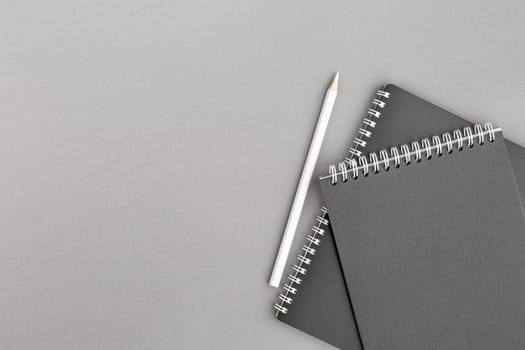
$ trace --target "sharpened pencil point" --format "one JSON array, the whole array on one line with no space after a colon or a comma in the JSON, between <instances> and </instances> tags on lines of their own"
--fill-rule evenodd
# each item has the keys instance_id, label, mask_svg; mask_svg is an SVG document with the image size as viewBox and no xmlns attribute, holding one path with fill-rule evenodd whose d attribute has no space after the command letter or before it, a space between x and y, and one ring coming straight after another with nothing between
<instances>
[{"instance_id":1,"label":"sharpened pencil point","mask_svg":"<svg viewBox=\"0 0 525 350\"><path fill-rule=\"evenodd\" d=\"M337 92L338 85L339 73L340 72L337 72L333 80L328 89L329 90L335 91Z\"/></svg>"}]
</instances>

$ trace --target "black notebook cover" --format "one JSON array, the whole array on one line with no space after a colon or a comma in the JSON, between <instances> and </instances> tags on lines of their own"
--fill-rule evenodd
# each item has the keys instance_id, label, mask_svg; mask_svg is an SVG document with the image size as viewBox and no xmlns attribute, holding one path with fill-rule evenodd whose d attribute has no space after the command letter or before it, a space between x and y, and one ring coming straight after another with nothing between
<instances>
[{"instance_id":1,"label":"black notebook cover","mask_svg":"<svg viewBox=\"0 0 525 350\"><path fill-rule=\"evenodd\" d=\"M334 176L322 180L321 185L330 216L333 233L363 346L365 350L448 349L525 349L525 218L510 162L501 132L490 133L474 130L474 134L457 132L451 137L432 138L432 143L417 142L407 147L395 149L378 161L378 157L362 158L362 166L352 165L349 172L343 171L336 184Z\"/></svg>"},{"instance_id":2,"label":"black notebook cover","mask_svg":"<svg viewBox=\"0 0 525 350\"><path fill-rule=\"evenodd\" d=\"M287 308L287 313L277 312L278 319L341 349L360 350L361 346L351 306L333 239L330 225L316 222L324 231L324 235L320 236L315 255L311 257L311 262L306 266L307 272L300 275L301 281L300 286L287 281L296 288L295 294L287 293L290 303L279 300L277 305L281 304ZM384 104L375 104L380 115L369 114L366 118L374 122L373 127L368 123L362 127L370 132L369 137L362 133L359 138L367 143L359 148L365 152L372 152L391 146L409 142L416 139L471 125L471 123L392 84L388 84L382 89L389 97L379 96ZM521 194L525 194L525 148L507 140L506 144L513 168L515 177ZM290 273L294 274L294 270L290 269Z\"/></svg>"}]
</instances>

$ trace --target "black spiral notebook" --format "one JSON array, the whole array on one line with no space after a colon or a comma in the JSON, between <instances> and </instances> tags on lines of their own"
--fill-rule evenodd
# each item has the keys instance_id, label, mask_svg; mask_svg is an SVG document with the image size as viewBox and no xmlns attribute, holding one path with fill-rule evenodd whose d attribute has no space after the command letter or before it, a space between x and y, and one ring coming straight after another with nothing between
<instances>
[{"instance_id":1,"label":"black spiral notebook","mask_svg":"<svg viewBox=\"0 0 525 350\"><path fill-rule=\"evenodd\" d=\"M486 123L484 128L478 125L451 132L359 157L339 169L333 166L330 174L322 178L321 185L330 215L333 234L363 347L367 350L446 349L525 349L525 219L520 197L501 131Z\"/></svg>"},{"instance_id":2,"label":"black spiral notebook","mask_svg":"<svg viewBox=\"0 0 525 350\"><path fill-rule=\"evenodd\" d=\"M277 302L274 306L279 320L335 346L342 349L362 349L343 275L334 242L326 208L322 208L296 262L290 267L289 275ZM406 143L417 139L472 125L471 123L390 83L378 90L364 119L347 157L347 164L352 159L361 155L365 152L373 152L394 145ZM506 144L520 193L525 194L525 148L507 140Z\"/></svg>"}]
</instances>

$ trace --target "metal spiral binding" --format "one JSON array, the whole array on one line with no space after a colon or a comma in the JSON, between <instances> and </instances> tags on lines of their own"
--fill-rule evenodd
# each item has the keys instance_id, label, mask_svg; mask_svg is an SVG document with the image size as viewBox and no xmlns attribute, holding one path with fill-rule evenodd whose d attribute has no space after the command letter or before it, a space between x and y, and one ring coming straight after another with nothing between
<instances>
[{"instance_id":1,"label":"metal spiral binding","mask_svg":"<svg viewBox=\"0 0 525 350\"><path fill-rule=\"evenodd\" d=\"M318 237L324 235L325 231L323 227L328 226L329 222L327 216L327 208L322 206L320 213L316 219L316 223L312 228L312 233L308 235L305 243L302 248L303 252L297 256L298 262L293 267L293 272L287 276L289 281L283 286L283 291L279 296L279 301L273 306L276 310L276 317L281 313L285 314L289 311L287 305L293 304L293 296L298 292L298 287L302 282L302 277L307 273L307 269L305 266L310 265L312 258L316 253L316 247L321 243L321 239Z\"/></svg>"},{"instance_id":2,"label":"metal spiral binding","mask_svg":"<svg viewBox=\"0 0 525 350\"><path fill-rule=\"evenodd\" d=\"M381 112L379 109L385 108L387 102L383 101L383 97L387 99L390 97L390 93L382 90L377 90L376 93L377 98L374 98L371 103L372 107L368 109L366 117L362 121L362 126L358 130L358 136L353 139L353 147L349 148L350 157L345 158L345 161L349 162L352 157L358 157L362 155L361 149L367 145L367 140L372 136L373 130L377 124L375 120L381 117Z\"/></svg>"},{"instance_id":3,"label":"metal spiral binding","mask_svg":"<svg viewBox=\"0 0 525 350\"><path fill-rule=\"evenodd\" d=\"M279 300L274 306L277 317L280 313L285 314L288 312L288 305L292 304L294 295L298 292L298 285L302 283L302 278L307 272L305 265L309 265L312 261L312 257L316 252L315 246L318 246L321 242L320 236L324 236L324 230L321 226L328 226L327 207L321 207L321 213L316 219L317 223L312 227L312 234L308 235L305 243L302 249L304 252L297 257L297 262L293 267L293 271L288 277L289 282L283 286L283 291L279 296ZM362 125L358 130L358 135L353 139L352 146L349 150L350 157L345 158L345 162L339 164L339 171L345 180L347 180L347 168L352 158L362 156L361 149L367 145L367 140L373 135L373 129L377 126L377 121L381 116L381 110L385 108L386 104L384 100L390 98L390 93L382 90L376 90L376 96L371 102L371 107L367 110L367 115L362 121ZM338 169L335 165L331 165L333 173L337 173Z\"/></svg>"},{"instance_id":4,"label":"metal spiral binding","mask_svg":"<svg viewBox=\"0 0 525 350\"><path fill-rule=\"evenodd\" d=\"M372 153L367 157L363 155L358 156L357 160L353 159L347 160L338 164L338 168L334 165L329 166L329 175L321 177L321 180L326 179L330 179L331 184L335 185L338 181L338 176L340 176L342 182L347 182L349 178L356 180L359 176L367 177L370 172L377 173L382 169L387 172L391 167L398 168L403 164L409 165L413 162L420 162L424 159L430 159L434 156L439 156L452 153L456 150L461 152L465 147L472 148L475 144L484 145L486 138L490 143L495 141L495 132L502 130L493 127L491 123L486 123L482 127L479 123L471 127L465 127L463 130L457 129L451 133L445 133L440 136L436 135L432 136L430 141L428 138L418 141L411 142L410 145L404 144L398 147L390 147L390 154L384 149L379 151L378 154Z\"/></svg>"}]
</instances>

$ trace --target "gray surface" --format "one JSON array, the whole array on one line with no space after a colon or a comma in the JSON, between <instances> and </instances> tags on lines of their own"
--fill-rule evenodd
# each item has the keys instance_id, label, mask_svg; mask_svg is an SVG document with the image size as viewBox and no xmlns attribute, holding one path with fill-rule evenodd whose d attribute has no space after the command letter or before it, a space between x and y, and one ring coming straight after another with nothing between
<instances>
[{"instance_id":1,"label":"gray surface","mask_svg":"<svg viewBox=\"0 0 525 350\"><path fill-rule=\"evenodd\" d=\"M519 1L485 5L477 1L329 2L285 4L281 2L117 1L22 1L0 4L0 93L2 174L0 178L1 278L0 347L12 349L210 349L219 347L265 349L272 348L331 349L328 345L275 320L270 307L279 292L266 285L326 85L335 69L342 72L340 93L318 166L319 171L343 155L376 86L392 81L472 121L492 120L505 129L506 137L525 146L524 100L525 80L522 13L525 6ZM310 193L296 243L301 242L319 205L320 192L315 186Z\"/></svg>"}]
</instances>

